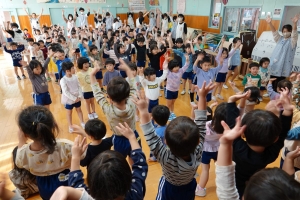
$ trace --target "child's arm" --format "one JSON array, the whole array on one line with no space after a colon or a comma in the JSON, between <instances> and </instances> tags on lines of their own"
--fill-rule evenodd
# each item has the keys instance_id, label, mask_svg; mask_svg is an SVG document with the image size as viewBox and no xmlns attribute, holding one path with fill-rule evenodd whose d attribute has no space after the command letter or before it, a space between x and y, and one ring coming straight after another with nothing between
<instances>
[{"instance_id":1,"label":"child's arm","mask_svg":"<svg viewBox=\"0 0 300 200\"><path fill-rule=\"evenodd\" d=\"M132 50L131 46L131 42L128 43L128 49L124 52L126 53L124 54L129 56L131 52L131 48ZM130 41L130 40L129 39L129 41Z\"/></svg>"},{"instance_id":2,"label":"child's arm","mask_svg":"<svg viewBox=\"0 0 300 200\"><path fill-rule=\"evenodd\" d=\"M35 77L33 72L27 63L28 62L26 62L22 60L21 62L20 60L20 65L21 63L22 67L26 67L28 75L30 79L34 79Z\"/></svg>"},{"instance_id":3,"label":"child's arm","mask_svg":"<svg viewBox=\"0 0 300 200\"><path fill-rule=\"evenodd\" d=\"M15 193L7 189L6 189L5 185L6 187L6 178L4 174L0 174L1 178L0 183L0 199L3 200L24 200L24 199L19 193Z\"/></svg>"},{"instance_id":4,"label":"child's arm","mask_svg":"<svg viewBox=\"0 0 300 200\"><path fill-rule=\"evenodd\" d=\"M298 14L293 17L295 18L292 18L293 26L293 28L291 36L291 40L292 48L296 48L295 47L297 44L298 38L298 34L297 27L298 21L300 17L300 14Z\"/></svg>"},{"instance_id":5,"label":"child's arm","mask_svg":"<svg viewBox=\"0 0 300 200\"><path fill-rule=\"evenodd\" d=\"M229 52L228 59L232 57L235 53L236 50L240 48L241 43L240 39L239 41L237 41L235 48L234 48Z\"/></svg>"},{"instance_id":6,"label":"child's arm","mask_svg":"<svg viewBox=\"0 0 300 200\"><path fill-rule=\"evenodd\" d=\"M240 116L240 112L236 105L236 101L241 100L239 99L243 98L249 94L249 93L245 92L247 93L234 95L230 97L229 96L228 102L226 108L226 123L230 126L228 127L233 128L235 126L236 122L236 118Z\"/></svg>"},{"instance_id":7,"label":"child's arm","mask_svg":"<svg viewBox=\"0 0 300 200\"><path fill-rule=\"evenodd\" d=\"M198 69L199 70L198 66L198 62L201 61L197 58L194 63L193 68L194 73L197 73Z\"/></svg>"},{"instance_id":8,"label":"child's arm","mask_svg":"<svg viewBox=\"0 0 300 200\"><path fill-rule=\"evenodd\" d=\"M278 93L273 90L272 83L275 79L276 81L276 78L271 78L269 81L268 85L267 86L267 91L269 95L270 99L271 100L275 100L279 95L279 93Z\"/></svg>"},{"instance_id":9,"label":"child's arm","mask_svg":"<svg viewBox=\"0 0 300 200\"><path fill-rule=\"evenodd\" d=\"M223 49L223 45L226 40L224 36L223 36L221 40L221 43L219 48L218 53L215 59L218 63L219 61L219 60L222 54Z\"/></svg>"},{"instance_id":10,"label":"child's arm","mask_svg":"<svg viewBox=\"0 0 300 200\"><path fill-rule=\"evenodd\" d=\"M64 13L64 9L62 9L62 15L63 19L65 22L66 24L68 21L65 17Z\"/></svg>"},{"instance_id":11,"label":"child's arm","mask_svg":"<svg viewBox=\"0 0 300 200\"><path fill-rule=\"evenodd\" d=\"M159 84L165 80L169 71L168 68L168 64L169 58L168 54L165 54L165 56L164 54L165 60L163 64L163 72L162 76L157 78L158 82L158 84Z\"/></svg>"},{"instance_id":12,"label":"child's arm","mask_svg":"<svg viewBox=\"0 0 300 200\"><path fill-rule=\"evenodd\" d=\"M87 192L81 190L66 186L59 186L52 195L50 199L51 200L64 200L68 199L73 200L83 200L88 198L89 196L84 194Z\"/></svg>"},{"instance_id":13,"label":"child's arm","mask_svg":"<svg viewBox=\"0 0 300 200\"><path fill-rule=\"evenodd\" d=\"M288 153L287 154L285 158L284 163L282 169L290 175L293 176L295 172L294 164L294 160L299 157L300 157L300 148L298 145L295 150Z\"/></svg>"},{"instance_id":14,"label":"child's arm","mask_svg":"<svg viewBox=\"0 0 300 200\"><path fill-rule=\"evenodd\" d=\"M259 74L260 79L259 77L258 85L257 85L259 89L261 86L261 80L262 80L260 75Z\"/></svg>"},{"instance_id":15,"label":"child's arm","mask_svg":"<svg viewBox=\"0 0 300 200\"><path fill-rule=\"evenodd\" d=\"M121 57L121 56L117 49L117 45L121 42L119 41L117 41L114 45L114 49L113 47L114 52L118 59Z\"/></svg>"},{"instance_id":16,"label":"child's arm","mask_svg":"<svg viewBox=\"0 0 300 200\"><path fill-rule=\"evenodd\" d=\"M130 97L134 96L135 94L136 96L137 87L136 89L135 79L133 74L129 67L125 62L123 59L119 59L120 64L119 69L125 71L128 78L128 82L130 86Z\"/></svg>"},{"instance_id":17,"label":"child's arm","mask_svg":"<svg viewBox=\"0 0 300 200\"><path fill-rule=\"evenodd\" d=\"M183 73L187 70L189 66L189 61L190 63L189 58L189 57L190 56L186 55L185 55L183 60L182 58L182 63L186 63L184 65L179 71Z\"/></svg>"},{"instance_id":18,"label":"child's arm","mask_svg":"<svg viewBox=\"0 0 300 200\"><path fill-rule=\"evenodd\" d=\"M182 61L182 63L185 63L185 54L182 52L176 49L172 49L172 51L176 54L181 57Z\"/></svg>"}]
</instances>

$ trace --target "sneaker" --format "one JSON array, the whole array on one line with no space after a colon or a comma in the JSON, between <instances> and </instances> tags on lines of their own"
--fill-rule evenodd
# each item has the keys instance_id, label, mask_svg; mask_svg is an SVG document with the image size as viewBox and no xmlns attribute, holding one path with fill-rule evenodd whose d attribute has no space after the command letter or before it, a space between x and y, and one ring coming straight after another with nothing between
<instances>
[{"instance_id":1,"label":"sneaker","mask_svg":"<svg viewBox=\"0 0 300 200\"><path fill-rule=\"evenodd\" d=\"M222 100L224 100L224 99L220 94L215 95L218 96L216 97Z\"/></svg>"},{"instance_id":2,"label":"sneaker","mask_svg":"<svg viewBox=\"0 0 300 200\"><path fill-rule=\"evenodd\" d=\"M22 80L21 79L18 75L17 78L18 80Z\"/></svg>"},{"instance_id":3,"label":"sneaker","mask_svg":"<svg viewBox=\"0 0 300 200\"><path fill-rule=\"evenodd\" d=\"M172 121L173 119L173 115L172 114L174 113L171 113L168 119L168 121Z\"/></svg>"},{"instance_id":4,"label":"sneaker","mask_svg":"<svg viewBox=\"0 0 300 200\"><path fill-rule=\"evenodd\" d=\"M216 97L214 96L212 96L212 100L215 101L216 101Z\"/></svg>"},{"instance_id":5,"label":"sneaker","mask_svg":"<svg viewBox=\"0 0 300 200\"><path fill-rule=\"evenodd\" d=\"M182 80L180 80L181 85L182 84Z\"/></svg>"},{"instance_id":6,"label":"sneaker","mask_svg":"<svg viewBox=\"0 0 300 200\"><path fill-rule=\"evenodd\" d=\"M22 78L25 79L26 79L26 77L23 73Z\"/></svg>"},{"instance_id":7,"label":"sneaker","mask_svg":"<svg viewBox=\"0 0 300 200\"><path fill-rule=\"evenodd\" d=\"M171 113L172 120L176 118L177 116L173 113Z\"/></svg>"},{"instance_id":8,"label":"sneaker","mask_svg":"<svg viewBox=\"0 0 300 200\"><path fill-rule=\"evenodd\" d=\"M190 104L193 108L197 108L197 104L194 102L190 102Z\"/></svg>"},{"instance_id":9,"label":"sneaker","mask_svg":"<svg viewBox=\"0 0 300 200\"><path fill-rule=\"evenodd\" d=\"M69 133L73 133L73 128L71 127L69 127Z\"/></svg>"},{"instance_id":10,"label":"sneaker","mask_svg":"<svg viewBox=\"0 0 300 200\"><path fill-rule=\"evenodd\" d=\"M188 94L192 93L191 92L191 90L188 90Z\"/></svg>"},{"instance_id":11,"label":"sneaker","mask_svg":"<svg viewBox=\"0 0 300 200\"><path fill-rule=\"evenodd\" d=\"M264 97L269 97L269 94L267 93L262 96Z\"/></svg>"},{"instance_id":12,"label":"sneaker","mask_svg":"<svg viewBox=\"0 0 300 200\"><path fill-rule=\"evenodd\" d=\"M92 114L88 114L88 118L91 120L92 119L94 119L94 115Z\"/></svg>"},{"instance_id":13,"label":"sneaker","mask_svg":"<svg viewBox=\"0 0 300 200\"><path fill-rule=\"evenodd\" d=\"M103 88L101 89L103 93L104 93L108 92Z\"/></svg>"},{"instance_id":14,"label":"sneaker","mask_svg":"<svg viewBox=\"0 0 300 200\"><path fill-rule=\"evenodd\" d=\"M183 95L187 92L185 90L182 90L181 95Z\"/></svg>"},{"instance_id":15,"label":"sneaker","mask_svg":"<svg viewBox=\"0 0 300 200\"><path fill-rule=\"evenodd\" d=\"M160 86L160 90L164 90L164 87L162 86Z\"/></svg>"},{"instance_id":16,"label":"sneaker","mask_svg":"<svg viewBox=\"0 0 300 200\"><path fill-rule=\"evenodd\" d=\"M159 97L162 97L162 94L159 94Z\"/></svg>"},{"instance_id":17,"label":"sneaker","mask_svg":"<svg viewBox=\"0 0 300 200\"><path fill-rule=\"evenodd\" d=\"M259 101L262 102L263 101L262 97L258 97Z\"/></svg>"},{"instance_id":18,"label":"sneaker","mask_svg":"<svg viewBox=\"0 0 300 200\"><path fill-rule=\"evenodd\" d=\"M84 130L85 128L85 123L81 123L81 126Z\"/></svg>"},{"instance_id":19,"label":"sneaker","mask_svg":"<svg viewBox=\"0 0 300 200\"><path fill-rule=\"evenodd\" d=\"M228 89L228 86L225 84L223 84L223 88L226 89Z\"/></svg>"},{"instance_id":20,"label":"sneaker","mask_svg":"<svg viewBox=\"0 0 300 200\"><path fill-rule=\"evenodd\" d=\"M97 113L93 112L95 113L92 113L92 114L94 118L95 119L99 118L98 117Z\"/></svg>"},{"instance_id":21,"label":"sneaker","mask_svg":"<svg viewBox=\"0 0 300 200\"><path fill-rule=\"evenodd\" d=\"M47 80L49 83L51 81L51 77L48 77Z\"/></svg>"},{"instance_id":22,"label":"sneaker","mask_svg":"<svg viewBox=\"0 0 300 200\"><path fill-rule=\"evenodd\" d=\"M200 187L198 184L196 190L195 194L196 196L205 197L206 195L206 188L200 188Z\"/></svg>"}]
</instances>

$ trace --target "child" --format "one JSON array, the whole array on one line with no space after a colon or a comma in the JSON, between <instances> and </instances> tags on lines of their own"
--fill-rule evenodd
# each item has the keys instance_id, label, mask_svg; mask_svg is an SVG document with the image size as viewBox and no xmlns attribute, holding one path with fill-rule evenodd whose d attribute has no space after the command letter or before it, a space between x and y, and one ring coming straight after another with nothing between
<instances>
[{"instance_id":1,"label":"child","mask_svg":"<svg viewBox=\"0 0 300 200\"><path fill-rule=\"evenodd\" d=\"M279 93L283 90L281 89L287 88L290 92L291 90L293 85L292 84L290 81L285 79L278 82L277 84L276 93L273 89L273 87L272 82L276 79L274 78L270 78L268 83L267 88L268 94L270 98L270 100L275 100L279 99L280 95Z\"/></svg>"},{"instance_id":2,"label":"child","mask_svg":"<svg viewBox=\"0 0 300 200\"><path fill-rule=\"evenodd\" d=\"M204 48L205 43L206 45L206 35L205 33L202 39L202 35L201 37L202 33L200 33L194 40L194 47L193 47L195 51L199 50L203 50ZM204 41L203 39L204 37Z\"/></svg>"},{"instance_id":3,"label":"child","mask_svg":"<svg viewBox=\"0 0 300 200\"><path fill-rule=\"evenodd\" d=\"M195 193L197 197L198 196L202 197L206 196L206 189L205 187L209 179L210 160L211 161L212 160L216 161L217 159L218 151L220 143L219 142L219 138L222 136L224 129L221 123L222 120L223 122L226 118L226 103L222 103L217 106L211 121L206 122L206 133L204 142L203 146L203 150L201 164L201 169L202 169L198 185Z\"/></svg>"},{"instance_id":4,"label":"child","mask_svg":"<svg viewBox=\"0 0 300 200\"><path fill-rule=\"evenodd\" d=\"M104 75L103 82L103 86L107 86L111 79L113 79L115 77L121 76L120 72L114 69L115 67L115 61L113 59L109 58L107 58L105 62L105 65L107 70L105 74Z\"/></svg>"},{"instance_id":5,"label":"child","mask_svg":"<svg viewBox=\"0 0 300 200\"><path fill-rule=\"evenodd\" d=\"M205 86L205 82L202 87L198 92L199 97L198 106L198 110L195 110L195 122L188 117L182 116L175 119L169 123L165 131L165 140L168 147L166 147L160 138L156 133L151 121L147 108L148 106L145 98L142 94L135 101L140 113L141 119L141 127L145 136L147 143L154 155L162 166L163 174L160 181L157 197L159 199L172 199L176 200L183 199L190 200L195 198L195 191L197 184L194 177L200 163L202 154L202 148L205 134L206 110L206 102L205 98L208 92L214 88L213 84L211 83Z\"/></svg>"},{"instance_id":6,"label":"child","mask_svg":"<svg viewBox=\"0 0 300 200\"><path fill-rule=\"evenodd\" d=\"M176 50L181 52L184 53L185 53L185 46L182 38L177 38L175 42L175 46L174 44L173 49L177 49ZM174 59L176 59L179 63L180 69L183 66L182 57L175 53L174 55Z\"/></svg>"},{"instance_id":7,"label":"child","mask_svg":"<svg viewBox=\"0 0 300 200\"><path fill-rule=\"evenodd\" d=\"M40 30L37 29L33 32L35 33L34 36L35 42L39 42L37 41L42 40L44 39L44 36L42 35Z\"/></svg>"},{"instance_id":8,"label":"child","mask_svg":"<svg viewBox=\"0 0 300 200\"><path fill-rule=\"evenodd\" d=\"M82 127L84 128L85 124L84 123L83 116L81 108L81 103L82 93L81 89L80 84L75 74L75 70L74 65L72 62L67 61L67 62L62 63L62 69L65 74L65 75L60 81L60 85L62 90L61 101L62 103L65 107L67 111L67 118L69 129L69 133L73 133L72 124L72 111L75 106L76 110Z\"/></svg>"},{"instance_id":9,"label":"child","mask_svg":"<svg viewBox=\"0 0 300 200\"><path fill-rule=\"evenodd\" d=\"M42 66L40 62L36 60L31 60L33 61L30 61L29 65L24 61L20 61L20 64L24 67L26 67L29 78L32 84L33 89L33 93L34 105L40 105L45 107L49 109L51 103L52 103L49 91L48 90L48 85L47 80L45 76L45 73L46 69Z\"/></svg>"},{"instance_id":10,"label":"child","mask_svg":"<svg viewBox=\"0 0 300 200\"><path fill-rule=\"evenodd\" d=\"M244 77L243 82L242 80L242 85L246 87L245 88L252 86L260 88L261 86L261 77L258 73L259 69L259 64L254 62L249 65L249 69L250 73L246 74Z\"/></svg>"},{"instance_id":11,"label":"child","mask_svg":"<svg viewBox=\"0 0 300 200\"><path fill-rule=\"evenodd\" d=\"M13 61L14 71L16 76L18 80L22 80L21 79L18 73L18 68L19 68L22 74L22 78L25 79L26 79L26 75L25 77L24 72L22 65L21 66L20 62L22 59L22 57L21 52L24 51L24 45L20 45L18 49L18 44L14 42L11 42L10 47L12 49L8 50L5 43L3 43L4 49L4 51L10 54L11 54L12 59Z\"/></svg>"},{"instance_id":12,"label":"child","mask_svg":"<svg viewBox=\"0 0 300 200\"><path fill-rule=\"evenodd\" d=\"M137 67L138 73L139 73L143 72L146 64L146 45L144 45L145 41L145 38L143 37L141 37L136 39L134 44L137 51Z\"/></svg>"},{"instance_id":13,"label":"child","mask_svg":"<svg viewBox=\"0 0 300 200\"><path fill-rule=\"evenodd\" d=\"M136 91L135 83L132 71L130 69L124 60L120 59L120 69L124 69L129 79L129 83L121 77L116 77L111 80L108 84L107 89L107 93L109 101L106 98L104 93L100 89L98 84L96 84L96 79L94 76L99 69L98 65L91 73L91 86L93 90L94 95L98 104L99 104L108 120L114 135L113 138L114 150L118 151L125 157L130 155L131 150L128 139L125 138L115 126L122 122L126 122L129 126L135 132L135 136L140 143L140 138L136 130L135 113L136 108L132 100L132 96L135 95ZM97 65L95 62L95 66Z\"/></svg>"},{"instance_id":14,"label":"child","mask_svg":"<svg viewBox=\"0 0 300 200\"><path fill-rule=\"evenodd\" d=\"M236 37L233 39L233 43L229 45L229 51L231 51L232 46L234 47L235 51L230 60L229 64L228 73L227 72L225 83L223 84L223 88L228 89L228 85L227 87L226 83L231 75L233 71L234 73L232 77L230 82L229 83L234 81L236 77L238 74L238 68L237 68L241 63L240 51L241 39L238 37Z\"/></svg>"},{"instance_id":15,"label":"child","mask_svg":"<svg viewBox=\"0 0 300 200\"><path fill-rule=\"evenodd\" d=\"M34 46L33 48L34 39L32 38L28 38L27 41L28 45L27 50L27 54L26 55L30 54L29 55L29 56L30 57L26 56L27 58L27 62L31 62L29 61L31 60L33 56L33 52Z\"/></svg>"},{"instance_id":16,"label":"child","mask_svg":"<svg viewBox=\"0 0 300 200\"><path fill-rule=\"evenodd\" d=\"M33 57L32 56L32 60L33 58L41 63L43 66L44 62L45 62L43 53L40 49L40 44L38 42L34 42L33 45L34 48L32 54Z\"/></svg>"},{"instance_id":17,"label":"child","mask_svg":"<svg viewBox=\"0 0 300 200\"><path fill-rule=\"evenodd\" d=\"M16 159L16 164L19 168L23 168L30 171L30 173L36 176L40 196L44 199L49 199L57 188L63 185L68 186L68 175L72 157L71 148L73 144L71 141L64 139L56 139L55 136L59 132L58 126L50 110L40 106L29 106L21 111L18 117L17 121L19 129L18 133L19 135L19 141ZM31 139L34 142L26 143L27 138ZM38 61L30 61L34 63Z\"/></svg>"},{"instance_id":18,"label":"child","mask_svg":"<svg viewBox=\"0 0 300 200\"><path fill-rule=\"evenodd\" d=\"M128 48L125 52L125 46L122 44L120 44L120 41L119 41L114 44L114 51L117 58L120 59L120 58L126 62L127 64L129 63L129 59L131 50L131 45L128 46ZM121 74L123 78L126 78L126 74L125 72L120 70L120 74ZM128 43L130 44L130 42Z\"/></svg>"},{"instance_id":19,"label":"child","mask_svg":"<svg viewBox=\"0 0 300 200\"><path fill-rule=\"evenodd\" d=\"M164 138L166 128L167 126L168 119L170 115L170 111L169 111L168 107L167 107L163 105L158 105L154 107L152 111L152 118L155 124L155 132L160 138L164 145L165 145L165 136ZM151 162L156 162L157 160L155 156L154 157L153 152L150 151L150 155L148 161Z\"/></svg>"},{"instance_id":20,"label":"child","mask_svg":"<svg viewBox=\"0 0 300 200\"><path fill-rule=\"evenodd\" d=\"M176 115L174 113L174 106L175 102L178 97L178 92L180 85L180 80L182 76L183 73L188 69L189 65L189 56L187 55L185 55L185 59L182 61L185 63L184 67L180 68L179 69L179 64L175 59L170 61L168 64L168 56L164 57L166 58L164 64L165 66L168 65L169 73L168 71L167 78L166 92L165 96L167 100L167 106L169 109L171 113L169 119L169 121L171 121L176 118Z\"/></svg>"},{"instance_id":21,"label":"child","mask_svg":"<svg viewBox=\"0 0 300 200\"><path fill-rule=\"evenodd\" d=\"M80 51L81 57L85 57L88 58L88 50L87 48L92 45L92 41L87 39L88 38L83 38L81 43L78 44L78 47Z\"/></svg>"},{"instance_id":22,"label":"child","mask_svg":"<svg viewBox=\"0 0 300 200\"><path fill-rule=\"evenodd\" d=\"M261 59L259 63L260 66L258 74L261 76L261 80L260 95L261 96L259 100L262 101L262 97L267 97L269 96L268 93L264 94L263 93L266 89L267 84L270 78L270 74L268 68L270 61L270 59L266 57L265 57Z\"/></svg>"},{"instance_id":23,"label":"child","mask_svg":"<svg viewBox=\"0 0 300 200\"><path fill-rule=\"evenodd\" d=\"M95 107L93 91L90 85L91 81L90 73L92 69L89 66L89 61L88 59L84 57L80 57L77 61L79 72L76 74L80 83L82 89L84 100L85 98L87 113L88 111L88 118L91 119L97 119L98 117L97 113L95 111Z\"/></svg>"},{"instance_id":24,"label":"child","mask_svg":"<svg viewBox=\"0 0 300 200\"><path fill-rule=\"evenodd\" d=\"M40 40L38 41L40 49L43 53L44 58L44 62L47 58L48 49L46 48L43 40Z\"/></svg>"},{"instance_id":25,"label":"child","mask_svg":"<svg viewBox=\"0 0 300 200\"><path fill-rule=\"evenodd\" d=\"M31 37L30 33L29 33L27 28L26 27L23 31L24 35L26 39L31 38Z\"/></svg>"},{"instance_id":26,"label":"child","mask_svg":"<svg viewBox=\"0 0 300 200\"><path fill-rule=\"evenodd\" d=\"M157 45L153 44L154 45L150 45L150 50L149 47L149 40L146 41L147 55L150 61L151 65L151 67L155 69L156 73L156 77L161 77L163 72L164 71L160 70L160 57L165 54L166 50L165 46L161 52L159 52ZM163 89L162 87L161 89Z\"/></svg>"}]
</instances>

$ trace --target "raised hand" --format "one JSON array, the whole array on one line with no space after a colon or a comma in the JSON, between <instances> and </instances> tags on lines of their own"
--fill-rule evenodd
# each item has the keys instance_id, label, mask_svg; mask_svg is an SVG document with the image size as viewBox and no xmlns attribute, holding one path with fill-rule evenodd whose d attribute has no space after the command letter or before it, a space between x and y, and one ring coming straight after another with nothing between
<instances>
[{"instance_id":1,"label":"raised hand","mask_svg":"<svg viewBox=\"0 0 300 200\"><path fill-rule=\"evenodd\" d=\"M22 60L19 62L23 67L28 65L28 63L26 61Z\"/></svg>"},{"instance_id":2,"label":"raised hand","mask_svg":"<svg viewBox=\"0 0 300 200\"><path fill-rule=\"evenodd\" d=\"M248 91L242 94L237 94L229 97L228 102L229 103L235 102L243 98L247 99L251 96L251 92L249 89Z\"/></svg>"},{"instance_id":3,"label":"raised hand","mask_svg":"<svg viewBox=\"0 0 300 200\"><path fill-rule=\"evenodd\" d=\"M297 23L300 17L300 14L296 14L292 19L292 21L294 24L298 24Z\"/></svg>"},{"instance_id":4,"label":"raised hand","mask_svg":"<svg viewBox=\"0 0 300 200\"><path fill-rule=\"evenodd\" d=\"M147 100L144 92L143 91L139 91L137 94L137 96L132 98L132 101L136 106L140 112L145 111L143 112L148 112L148 100Z\"/></svg>"},{"instance_id":5,"label":"raised hand","mask_svg":"<svg viewBox=\"0 0 300 200\"><path fill-rule=\"evenodd\" d=\"M118 124L120 125L116 126L117 130L125 137L128 139L133 138L135 138L135 135L133 131L125 121L124 124L120 123Z\"/></svg>"},{"instance_id":6,"label":"raised hand","mask_svg":"<svg viewBox=\"0 0 300 200\"><path fill-rule=\"evenodd\" d=\"M266 21L269 25L272 21L272 20L269 14L266 19Z\"/></svg>"},{"instance_id":7,"label":"raised hand","mask_svg":"<svg viewBox=\"0 0 300 200\"><path fill-rule=\"evenodd\" d=\"M74 141L74 144L73 144L71 152L72 152L72 157L80 158L81 156L86 150L88 146L87 141L86 143L86 138L81 139L81 136L77 136Z\"/></svg>"},{"instance_id":8,"label":"raised hand","mask_svg":"<svg viewBox=\"0 0 300 200\"><path fill-rule=\"evenodd\" d=\"M206 96L209 92L210 91L214 89L215 85L213 82L211 82L207 85L206 86L206 81L204 81L202 86L203 87L199 88L196 86L198 96L201 97L199 96L203 97L207 97Z\"/></svg>"},{"instance_id":9,"label":"raised hand","mask_svg":"<svg viewBox=\"0 0 300 200\"><path fill-rule=\"evenodd\" d=\"M245 131L246 125L242 126L241 125L241 119L239 116L236 120L236 124L234 128L232 129L230 129L228 125L223 121L221 121L221 123L224 129L223 135L219 140L221 144L225 144L232 143L236 138L240 137L243 132Z\"/></svg>"}]
</instances>

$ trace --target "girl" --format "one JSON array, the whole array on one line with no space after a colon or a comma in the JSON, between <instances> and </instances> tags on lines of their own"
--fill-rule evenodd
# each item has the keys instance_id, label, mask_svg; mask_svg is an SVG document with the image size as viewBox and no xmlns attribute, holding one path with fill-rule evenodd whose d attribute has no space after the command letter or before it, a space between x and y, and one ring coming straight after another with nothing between
<instances>
[{"instance_id":1,"label":"girl","mask_svg":"<svg viewBox=\"0 0 300 200\"><path fill-rule=\"evenodd\" d=\"M34 104L36 105L40 105L44 106L49 109L51 103L52 103L49 91L48 90L48 84L47 80L45 76L46 68L47 66L42 67L41 63L40 62L36 60L31 60L33 61L30 61L29 65L24 61L20 61L20 64L24 67L26 67L30 81L31 81L33 89L33 94Z\"/></svg>"},{"instance_id":2,"label":"girl","mask_svg":"<svg viewBox=\"0 0 300 200\"><path fill-rule=\"evenodd\" d=\"M217 159L218 151L220 143L219 142L219 138L222 136L224 129L221 124L221 121L225 121L226 119L226 111L227 103L223 102L217 106L213 117L211 121L207 121L206 124L206 132L205 141L203 145L203 151L201 163L201 169L202 169L199 181L199 183L197 186L195 194L202 197L206 196L206 189L205 187L209 179L209 176L210 162L212 158L215 162Z\"/></svg>"},{"instance_id":3,"label":"girl","mask_svg":"<svg viewBox=\"0 0 300 200\"><path fill-rule=\"evenodd\" d=\"M134 29L133 13L129 12L128 14L127 12L128 17L127 22L130 27L130 29Z\"/></svg>"},{"instance_id":4,"label":"girl","mask_svg":"<svg viewBox=\"0 0 300 200\"><path fill-rule=\"evenodd\" d=\"M75 16L74 18L72 14L68 14L68 18L69 19L65 18L64 11L62 8L62 16L64 20L67 24L67 35L69 39L71 37L71 33L72 29L76 27L76 18L77 20L76 11L76 6L74 9L74 16Z\"/></svg>"},{"instance_id":5,"label":"girl","mask_svg":"<svg viewBox=\"0 0 300 200\"><path fill-rule=\"evenodd\" d=\"M224 99L220 94L222 89L222 85L224 84L226 77L226 76L228 69L228 60L234 55L237 48L239 48L239 47L241 43L240 41L236 43L235 48L230 51L230 54L227 48L223 48L223 45L227 38L223 37L221 42L218 54L216 58L216 60L218 63L219 64L221 56L223 59L223 64L221 69L218 73L216 79L216 85L215 89L213 93L212 100L216 101L216 98L216 97L218 98L222 100ZM216 96L215 98L215 94Z\"/></svg>"},{"instance_id":6,"label":"girl","mask_svg":"<svg viewBox=\"0 0 300 200\"><path fill-rule=\"evenodd\" d=\"M40 44L38 42L34 42L33 45L34 48L33 49L32 55L35 59L36 60L40 62L41 64L42 65L43 65L45 61L44 59L44 55L42 51L41 49L40 51Z\"/></svg>"},{"instance_id":7,"label":"girl","mask_svg":"<svg viewBox=\"0 0 300 200\"><path fill-rule=\"evenodd\" d=\"M267 85L270 78L270 74L268 68L268 67L270 63L270 59L266 57L265 57L261 59L259 63L260 65L259 72L257 73L261 76L261 80L260 95L259 100L262 101L262 95L263 97L267 97L269 96L268 93L264 94L262 93L267 90Z\"/></svg>"},{"instance_id":8,"label":"girl","mask_svg":"<svg viewBox=\"0 0 300 200\"><path fill-rule=\"evenodd\" d=\"M152 12L151 11L149 18L149 32L151 32L156 25L156 18L154 13Z\"/></svg>"},{"instance_id":9,"label":"girl","mask_svg":"<svg viewBox=\"0 0 300 200\"><path fill-rule=\"evenodd\" d=\"M81 90L80 84L75 74L75 70L74 66L72 62L67 61L62 63L62 69L65 74L61 80L60 79L60 83L62 91L61 101L64 105L67 111L67 119L69 127L69 133L73 133L72 122L72 111L75 106L82 127L84 128L85 126L82 113L81 106L82 91Z\"/></svg>"},{"instance_id":10,"label":"girl","mask_svg":"<svg viewBox=\"0 0 300 200\"><path fill-rule=\"evenodd\" d=\"M71 162L71 154L72 142L65 139L57 139L54 137L58 134L59 130L58 126L51 112L46 108L39 106L29 106L21 111L18 117L17 121L19 128L18 134L19 136L19 141L16 159L16 163L17 167L26 169L32 174L36 176L37 184L41 198L44 199L49 199L57 188L63 185L68 186L68 175ZM27 139L31 139L32 142L26 144Z\"/></svg>"},{"instance_id":11,"label":"girl","mask_svg":"<svg viewBox=\"0 0 300 200\"><path fill-rule=\"evenodd\" d=\"M132 42L128 41L129 45L127 50L125 52L125 46L118 41L114 45L114 51L117 58L120 59L120 58L126 62L127 64L129 63L129 59L131 50L131 43ZM124 71L120 71L121 75L125 78L126 76L126 72ZM126 43L125 44L126 46Z\"/></svg>"},{"instance_id":12,"label":"girl","mask_svg":"<svg viewBox=\"0 0 300 200\"><path fill-rule=\"evenodd\" d=\"M162 34L168 32L166 31L170 29L168 29L169 17L167 13L166 14L165 12L162 16Z\"/></svg>"},{"instance_id":13,"label":"girl","mask_svg":"<svg viewBox=\"0 0 300 200\"><path fill-rule=\"evenodd\" d=\"M239 66L241 62L240 55L240 51L239 47L241 44L241 39L237 37L236 36L233 40L233 44L230 44L229 47L229 51L231 50L232 46L236 49L230 60L228 71L225 82L223 85L223 88L228 89L228 85L227 87L226 83L231 75L233 71L234 73L232 77L230 82L233 82L236 77L238 74L238 70L237 66Z\"/></svg>"}]
</instances>

